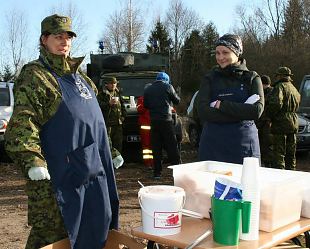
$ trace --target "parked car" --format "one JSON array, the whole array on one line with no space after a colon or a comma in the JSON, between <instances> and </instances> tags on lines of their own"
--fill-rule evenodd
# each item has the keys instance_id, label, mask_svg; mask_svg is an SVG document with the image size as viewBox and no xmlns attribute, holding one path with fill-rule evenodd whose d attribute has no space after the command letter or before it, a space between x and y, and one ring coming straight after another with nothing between
<instances>
[{"instance_id":1,"label":"parked car","mask_svg":"<svg viewBox=\"0 0 310 249\"><path fill-rule=\"evenodd\" d=\"M298 112L303 116L309 118L310 120L310 75L305 75L303 78L302 82L301 82L299 91L301 95L301 100Z\"/></svg>"},{"instance_id":2,"label":"parked car","mask_svg":"<svg viewBox=\"0 0 310 249\"><path fill-rule=\"evenodd\" d=\"M193 147L198 147L199 145L200 137L202 129L201 125L193 117L193 106L194 100L197 95L198 94L194 94L187 110L187 117L188 119L186 128L189 138L190 142ZM299 126L297 136L297 151L310 151L310 120L304 116L298 113L298 118Z\"/></svg>"},{"instance_id":3,"label":"parked car","mask_svg":"<svg viewBox=\"0 0 310 249\"><path fill-rule=\"evenodd\" d=\"M6 130L7 125L10 119L13 112L14 103L13 88L14 84L12 83L4 82L0 82L0 147L3 148L4 140L4 134Z\"/></svg>"},{"instance_id":4,"label":"parked car","mask_svg":"<svg viewBox=\"0 0 310 249\"><path fill-rule=\"evenodd\" d=\"M298 118L299 126L297 136L297 151L310 151L310 120L307 118L299 114L298 113Z\"/></svg>"}]
</instances>

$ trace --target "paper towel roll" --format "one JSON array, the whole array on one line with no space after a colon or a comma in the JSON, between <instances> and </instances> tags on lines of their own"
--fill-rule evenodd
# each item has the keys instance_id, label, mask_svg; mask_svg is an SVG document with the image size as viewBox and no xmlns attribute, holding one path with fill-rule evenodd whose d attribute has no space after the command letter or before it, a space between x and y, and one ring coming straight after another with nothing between
<instances>
[{"instance_id":1,"label":"paper towel roll","mask_svg":"<svg viewBox=\"0 0 310 249\"><path fill-rule=\"evenodd\" d=\"M134 96L130 96L130 106L131 108L135 108L136 107L135 98Z\"/></svg>"},{"instance_id":2,"label":"paper towel roll","mask_svg":"<svg viewBox=\"0 0 310 249\"><path fill-rule=\"evenodd\" d=\"M250 157L244 158L242 172L241 183L243 187L243 200L252 202L251 208L250 225L249 233L240 233L240 239L245 240L257 240L259 237L259 223L260 201L260 197L259 174L259 162L258 158Z\"/></svg>"}]
</instances>

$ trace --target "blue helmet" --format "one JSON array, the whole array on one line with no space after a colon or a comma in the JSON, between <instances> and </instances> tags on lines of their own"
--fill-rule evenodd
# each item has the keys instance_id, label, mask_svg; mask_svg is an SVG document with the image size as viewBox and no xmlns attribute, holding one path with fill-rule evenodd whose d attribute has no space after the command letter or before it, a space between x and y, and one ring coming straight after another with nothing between
<instances>
[{"instance_id":1,"label":"blue helmet","mask_svg":"<svg viewBox=\"0 0 310 249\"><path fill-rule=\"evenodd\" d=\"M157 74L156 81L161 81L168 84L170 83L170 78L168 74L163 72L161 72Z\"/></svg>"}]
</instances>

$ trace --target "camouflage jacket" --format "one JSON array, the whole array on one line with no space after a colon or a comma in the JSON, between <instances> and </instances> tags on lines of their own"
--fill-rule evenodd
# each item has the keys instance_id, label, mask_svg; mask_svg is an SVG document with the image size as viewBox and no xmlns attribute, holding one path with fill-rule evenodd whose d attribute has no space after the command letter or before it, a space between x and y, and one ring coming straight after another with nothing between
<instances>
[{"instance_id":1,"label":"camouflage jacket","mask_svg":"<svg viewBox=\"0 0 310 249\"><path fill-rule=\"evenodd\" d=\"M298 117L296 113L299 106L300 100L300 94L287 76L278 81L274 83L274 87L268 99L268 103L265 110L266 114L271 120L271 132L275 134L284 134L297 133L298 129Z\"/></svg>"},{"instance_id":2,"label":"camouflage jacket","mask_svg":"<svg viewBox=\"0 0 310 249\"><path fill-rule=\"evenodd\" d=\"M269 127L269 126L271 122L270 118L266 115L266 111L264 110L260 118L257 120L256 125L258 129L260 129L266 126ZM264 89L264 91L265 109L266 109L269 102L269 100L268 102L271 93L273 89L273 87L268 87Z\"/></svg>"},{"instance_id":3,"label":"camouflage jacket","mask_svg":"<svg viewBox=\"0 0 310 249\"><path fill-rule=\"evenodd\" d=\"M30 167L37 166L47 167L46 162L42 153L39 135L41 128L47 121L51 119L56 112L62 100L62 95L58 83L53 75L43 65L38 59L27 64L23 67L15 85L14 91L15 101L14 111L7 128L5 135L5 149L14 162L20 164L26 176ZM91 86L97 95L97 90L94 84L79 68L83 60L83 57L77 58L67 58L49 53L42 47L40 50L40 56L43 60L57 75L62 76L69 73L79 73Z\"/></svg>"},{"instance_id":4,"label":"camouflage jacket","mask_svg":"<svg viewBox=\"0 0 310 249\"><path fill-rule=\"evenodd\" d=\"M126 116L126 112L122 97L121 96L119 90L111 91L105 89L98 93L98 101L102 111L105 120L106 126L110 126L121 125L123 122ZM111 106L109 102L112 97L118 97L120 101L116 104Z\"/></svg>"}]
</instances>

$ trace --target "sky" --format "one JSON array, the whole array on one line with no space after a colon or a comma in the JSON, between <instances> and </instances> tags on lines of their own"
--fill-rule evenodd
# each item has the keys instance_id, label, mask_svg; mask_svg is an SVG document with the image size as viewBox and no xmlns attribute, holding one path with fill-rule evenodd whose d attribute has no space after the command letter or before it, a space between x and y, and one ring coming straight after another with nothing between
<instances>
[{"instance_id":1,"label":"sky","mask_svg":"<svg viewBox=\"0 0 310 249\"><path fill-rule=\"evenodd\" d=\"M28 25L28 31L31 34L29 44L30 44L29 51L35 51L37 46L40 33L40 24L43 18L51 14L52 9L66 8L71 2L75 6L78 12L82 15L83 19L87 26L86 32L87 42L87 47L85 50L85 54L92 52L96 53L98 48L98 41L103 33L104 25L111 14L119 8L127 0L38 0L0 0L1 13L9 13L14 9L25 14ZM197 12L205 23L212 21L221 35L230 31L238 22L236 11L236 6L242 4L259 0L183 0L185 6ZM169 5L169 0L132 0L132 2L145 12L148 34L147 32L146 40L154 26L152 25L155 19L159 16L163 19L166 11ZM5 14L0 16L0 36L7 35L1 31L5 30L4 23Z\"/></svg>"}]
</instances>

